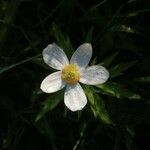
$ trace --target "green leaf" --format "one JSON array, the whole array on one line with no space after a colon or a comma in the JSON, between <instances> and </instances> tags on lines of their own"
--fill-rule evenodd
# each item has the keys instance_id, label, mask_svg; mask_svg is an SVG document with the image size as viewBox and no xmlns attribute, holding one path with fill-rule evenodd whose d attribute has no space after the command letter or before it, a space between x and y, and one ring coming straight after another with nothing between
<instances>
[{"instance_id":1,"label":"green leaf","mask_svg":"<svg viewBox=\"0 0 150 150\"><path fill-rule=\"evenodd\" d=\"M64 35L55 23L53 23L52 26L52 33L53 33L55 38L56 38L58 46L59 45L63 48L66 53L66 54L70 56L72 54L73 50L72 45L70 39L68 35Z\"/></svg>"},{"instance_id":2,"label":"green leaf","mask_svg":"<svg viewBox=\"0 0 150 150\"><path fill-rule=\"evenodd\" d=\"M123 32L132 33L136 33L136 31L130 27L125 25L119 25L111 27L111 29L110 30L114 32L117 32L115 31L119 32Z\"/></svg>"},{"instance_id":3,"label":"green leaf","mask_svg":"<svg viewBox=\"0 0 150 150\"><path fill-rule=\"evenodd\" d=\"M138 10L130 12L125 15L128 17L132 17L143 14L143 13L147 13L150 12L150 9L144 9L142 10Z\"/></svg>"},{"instance_id":4,"label":"green leaf","mask_svg":"<svg viewBox=\"0 0 150 150\"><path fill-rule=\"evenodd\" d=\"M99 8L97 7L99 7L107 2L107 0L102 0L104 1L101 1L95 5L92 6L89 10L89 11L93 11L97 9Z\"/></svg>"},{"instance_id":5,"label":"green leaf","mask_svg":"<svg viewBox=\"0 0 150 150\"><path fill-rule=\"evenodd\" d=\"M44 62L42 57L40 58L36 58L32 60L32 62L41 67L47 70L52 70L54 69L45 64L45 62Z\"/></svg>"},{"instance_id":6,"label":"green leaf","mask_svg":"<svg viewBox=\"0 0 150 150\"><path fill-rule=\"evenodd\" d=\"M95 86L101 89L103 94L106 94L114 97L121 98L135 99L139 99L141 98L140 95L136 94L133 92L126 88L122 85L115 82L106 82L106 83L99 85Z\"/></svg>"},{"instance_id":7,"label":"green leaf","mask_svg":"<svg viewBox=\"0 0 150 150\"><path fill-rule=\"evenodd\" d=\"M110 76L111 78L121 75L123 71L125 71L129 68L135 65L137 61L131 61L133 62L125 63L121 63L117 65L110 68L109 70Z\"/></svg>"},{"instance_id":8,"label":"green leaf","mask_svg":"<svg viewBox=\"0 0 150 150\"><path fill-rule=\"evenodd\" d=\"M141 36L142 36L149 39L150 37L145 35L145 34L142 33L126 25L116 25L118 26L114 26L110 28L110 31L113 32L124 32L134 34Z\"/></svg>"},{"instance_id":9,"label":"green leaf","mask_svg":"<svg viewBox=\"0 0 150 150\"><path fill-rule=\"evenodd\" d=\"M36 58L42 55L40 54L37 55L32 57L31 57L17 63L13 64L9 66L3 67L0 68L0 74L4 72L14 68L27 62L31 61Z\"/></svg>"},{"instance_id":10,"label":"green leaf","mask_svg":"<svg viewBox=\"0 0 150 150\"><path fill-rule=\"evenodd\" d=\"M118 54L119 52L118 51L116 52L112 55L107 58L103 61L101 61L103 62L99 64L106 67L107 67L111 64Z\"/></svg>"},{"instance_id":11,"label":"green leaf","mask_svg":"<svg viewBox=\"0 0 150 150\"><path fill-rule=\"evenodd\" d=\"M97 62L97 57L95 57L91 62L90 64L91 66L96 64Z\"/></svg>"},{"instance_id":12,"label":"green leaf","mask_svg":"<svg viewBox=\"0 0 150 150\"><path fill-rule=\"evenodd\" d=\"M56 136L52 126L50 124L46 119L44 116L43 119L39 120L35 125L39 132L47 137L51 144L53 148L52 147L53 150L57 150L55 142L55 138Z\"/></svg>"},{"instance_id":13,"label":"green leaf","mask_svg":"<svg viewBox=\"0 0 150 150\"><path fill-rule=\"evenodd\" d=\"M86 36L86 42L91 42L92 40L93 31L93 27L91 27Z\"/></svg>"},{"instance_id":14,"label":"green leaf","mask_svg":"<svg viewBox=\"0 0 150 150\"><path fill-rule=\"evenodd\" d=\"M136 82L146 83L150 83L150 76L146 76L148 77L141 77L134 80Z\"/></svg>"},{"instance_id":15,"label":"green leaf","mask_svg":"<svg viewBox=\"0 0 150 150\"><path fill-rule=\"evenodd\" d=\"M136 136L135 135L135 132L133 128L126 126L126 130L128 134L132 137Z\"/></svg>"},{"instance_id":16,"label":"green leaf","mask_svg":"<svg viewBox=\"0 0 150 150\"><path fill-rule=\"evenodd\" d=\"M54 109L58 104L61 100L63 96L63 92L61 91L58 92L53 94L51 94L43 104L43 106L40 111L36 117L35 121L41 120L40 119L44 116L45 116L46 113Z\"/></svg>"},{"instance_id":17,"label":"green leaf","mask_svg":"<svg viewBox=\"0 0 150 150\"><path fill-rule=\"evenodd\" d=\"M99 95L94 92L92 88L86 88L86 90L85 90L89 101L90 103L90 105L95 117L97 117L103 122L107 124L113 124L111 120L110 119L109 115L105 107L105 105L102 99Z\"/></svg>"},{"instance_id":18,"label":"green leaf","mask_svg":"<svg viewBox=\"0 0 150 150\"><path fill-rule=\"evenodd\" d=\"M5 6L3 5L4 3L2 5L2 0L1 3L0 12L1 14L2 7L6 9L3 9L5 13L4 12L4 16L3 19L0 17L1 19L0 20L3 20L2 23L1 25L0 23L0 54L1 56L1 51L3 46L7 39L9 32L10 29L13 23L14 19L16 15L17 10L19 6L20 2L15 0L16 1L10 1L6 2L8 1L5 2Z\"/></svg>"}]
</instances>

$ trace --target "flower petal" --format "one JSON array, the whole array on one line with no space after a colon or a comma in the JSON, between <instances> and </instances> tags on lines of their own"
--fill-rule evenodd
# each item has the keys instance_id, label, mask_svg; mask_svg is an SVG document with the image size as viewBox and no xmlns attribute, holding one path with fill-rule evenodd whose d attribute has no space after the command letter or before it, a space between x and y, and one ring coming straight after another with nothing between
<instances>
[{"instance_id":1,"label":"flower petal","mask_svg":"<svg viewBox=\"0 0 150 150\"><path fill-rule=\"evenodd\" d=\"M85 94L82 88L78 82L77 84L73 85L68 85L65 91L64 102L67 107L72 111L75 111L80 110L86 105L87 101L86 95Z\"/></svg>"},{"instance_id":2,"label":"flower petal","mask_svg":"<svg viewBox=\"0 0 150 150\"><path fill-rule=\"evenodd\" d=\"M43 51L43 58L46 64L47 64L51 67L58 70L62 70L64 65L70 64L69 63L68 59L67 57L62 48L61 48L54 43L55 44L49 44Z\"/></svg>"},{"instance_id":3,"label":"flower petal","mask_svg":"<svg viewBox=\"0 0 150 150\"><path fill-rule=\"evenodd\" d=\"M92 85L101 84L105 82L106 82L109 77L109 72L106 70L107 69L101 66L96 65L94 66L88 67L88 68L84 70L81 74L80 82L85 84Z\"/></svg>"},{"instance_id":4,"label":"flower petal","mask_svg":"<svg viewBox=\"0 0 150 150\"><path fill-rule=\"evenodd\" d=\"M85 43L83 44L77 48L77 49L73 55L70 61L71 64L77 64L77 65L80 69L84 69L88 64L92 56L92 48L91 44L87 43Z\"/></svg>"},{"instance_id":5,"label":"flower petal","mask_svg":"<svg viewBox=\"0 0 150 150\"><path fill-rule=\"evenodd\" d=\"M60 71L53 73L49 75L42 81L41 85L40 89L41 87L41 90L47 93L52 93L57 91L60 90L65 87L66 83L61 79L61 71Z\"/></svg>"}]
</instances>

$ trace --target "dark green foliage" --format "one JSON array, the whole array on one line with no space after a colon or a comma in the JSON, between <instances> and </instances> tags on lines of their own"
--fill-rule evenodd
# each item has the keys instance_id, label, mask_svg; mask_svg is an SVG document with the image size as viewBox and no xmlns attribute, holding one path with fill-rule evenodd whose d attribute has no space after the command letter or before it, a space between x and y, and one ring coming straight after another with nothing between
<instances>
[{"instance_id":1,"label":"dark green foliage","mask_svg":"<svg viewBox=\"0 0 150 150\"><path fill-rule=\"evenodd\" d=\"M53 1L27 0L0 0L0 121L0 150L84 150L149 150L150 148L150 87L150 59L149 54L150 46L150 26L149 22L150 10L150 1L134 0L100 0L91 1L75 0L57 0ZM40 85L42 81L46 76L55 71L44 63L42 57L42 51L49 43L56 43L63 48L69 58L70 58L77 46L85 42L90 42L93 47L93 55L91 64L97 64L105 66L110 71L110 78L105 84L94 86L83 86L88 99L88 104L81 112L72 112L65 107L63 100L63 96L64 90L51 94L43 93L40 89Z\"/></svg>"}]
</instances>

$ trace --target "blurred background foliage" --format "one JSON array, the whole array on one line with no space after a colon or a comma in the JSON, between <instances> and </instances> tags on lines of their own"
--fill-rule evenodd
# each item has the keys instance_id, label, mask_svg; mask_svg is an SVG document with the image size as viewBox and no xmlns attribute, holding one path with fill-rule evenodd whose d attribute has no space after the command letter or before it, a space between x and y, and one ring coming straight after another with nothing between
<instances>
[{"instance_id":1,"label":"blurred background foliage","mask_svg":"<svg viewBox=\"0 0 150 150\"><path fill-rule=\"evenodd\" d=\"M53 1L39 0L0 0L0 121L0 149L3 150L95 150L146 150L150 149L150 92L150 59L149 55L150 45L150 25L149 21L150 13L150 1L142 0L95 0L91 1L75 0L57 0ZM39 88L42 80L49 74L55 71L43 63L41 52L48 44L55 42L64 49L69 58L76 48L81 44L85 42L90 42L93 47L93 56L91 64L99 64L104 66L110 71L110 79L104 84L91 87L83 86L88 98L88 104L82 111L73 113L64 106L63 99L63 90L53 94L47 94L42 92Z\"/></svg>"}]
</instances>

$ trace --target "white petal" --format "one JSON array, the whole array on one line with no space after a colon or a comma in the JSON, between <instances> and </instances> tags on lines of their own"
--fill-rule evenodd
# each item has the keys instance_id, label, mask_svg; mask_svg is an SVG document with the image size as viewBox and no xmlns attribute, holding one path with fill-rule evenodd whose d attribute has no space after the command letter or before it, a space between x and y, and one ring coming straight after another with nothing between
<instances>
[{"instance_id":1,"label":"white petal","mask_svg":"<svg viewBox=\"0 0 150 150\"><path fill-rule=\"evenodd\" d=\"M43 51L43 58L45 62L46 63L51 67L58 70L62 70L64 65L70 64L69 63L68 59L67 57L62 48L61 48L54 43L55 44L51 44L46 47Z\"/></svg>"},{"instance_id":2,"label":"white petal","mask_svg":"<svg viewBox=\"0 0 150 150\"><path fill-rule=\"evenodd\" d=\"M41 87L41 90L47 93L52 93L62 89L66 84L63 80L62 82L61 75L61 71L60 71L53 73L48 76L42 81L41 85L40 89Z\"/></svg>"},{"instance_id":3,"label":"white petal","mask_svg":"<svg viewBox=\"0 0 150 150\"><path fill-rule=\"evenodd\" d=\"M72 111L75 111L80 110L86 105L87 101L87 100L86 96L82 88L78 82L77 84L73 85L68 85L65 91L65 95L64 100L65 105Z\"/></svg>"},{"instance_id":4,"label":"white petal","mask_svg":"<svg viewBox=\"0 0 150 150\"><path fill-rule=\"evenodd\" d=\"M92 48L91 44L87 43L82 44L80 47L79 46L73 55L70 61L71 64L77 64L77 66L81 69L85 68L89 63L90 60L92 56Z\"/></svg>"},{"instance_id":5,"label":"white petal","mask_svg":"<svg viewBox=\"0 0 150 150\"><path fill-rule=\"evenodd\" d=\"M105 82L106 82L109 77L109 72L106 70L107 69L101 66L95 65L96 66L92 66L85 69L81 74L80 82L85 84L92 85L101 84Z\"/></svg>"}]
</instances>

